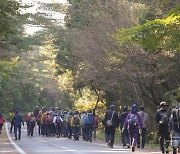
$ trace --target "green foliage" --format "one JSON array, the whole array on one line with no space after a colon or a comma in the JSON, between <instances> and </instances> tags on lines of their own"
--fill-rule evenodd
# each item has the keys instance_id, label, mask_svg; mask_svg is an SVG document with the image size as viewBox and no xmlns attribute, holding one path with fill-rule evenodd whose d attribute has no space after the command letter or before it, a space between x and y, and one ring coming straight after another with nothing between
<instances>
[{"instance_id":1,"label":"green foliage","mask_svg":"<svg viewBox=\"0 0 180 154\"><path fill-rule=\"evenodd\" d=\"M156 19L152 21L147 21L144 25L140 25L136 27L129 29L124 29L118 30L116 34L113 35L114 39L116 39L119 44L121 45L124 43L136 43L143 46L144 49L151 53L155 53L164 51L179 52L180 50L180 15L172 14L167 17L168 18L162 19ZM177 10L176 13L178 12Z\"/></svg>"},{"instance_id":2,"label":"green foliage","mask_svg":"<svg viewBox=\"0 0 180 154\"><path fill-rule=\"evenodd\" d=\"M21 17L21 16L19 12L19 8L20 6L18 2L14 0L1 0L0 3L0 24L1 22L0 27L0 37L7 37L8 35L17 34L20 30L20 26L19 28L21 21L20 23Z\"/></svg>"}]
</instances>

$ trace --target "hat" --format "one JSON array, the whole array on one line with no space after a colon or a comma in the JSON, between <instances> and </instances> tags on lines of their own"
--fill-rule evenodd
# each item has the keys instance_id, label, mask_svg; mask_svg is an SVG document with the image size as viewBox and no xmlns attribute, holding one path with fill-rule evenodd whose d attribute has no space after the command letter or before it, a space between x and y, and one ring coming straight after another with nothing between
<instances>
[{"instance_id":1,"label":"hat","mask_svg":"<svg viewBox=\"0 0 180 154\"><path fill-rule=\"evenodd\" d=\"M163 101L163 102L160 103L160 106L168 106L168 104L167 103Z\"/></svg>"}]
</instances>

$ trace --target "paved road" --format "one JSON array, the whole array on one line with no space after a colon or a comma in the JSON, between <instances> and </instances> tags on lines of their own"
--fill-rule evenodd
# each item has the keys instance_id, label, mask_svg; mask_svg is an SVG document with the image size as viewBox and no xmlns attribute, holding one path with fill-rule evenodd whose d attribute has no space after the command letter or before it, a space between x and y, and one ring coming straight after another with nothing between
<instances>
[{"instance_id":1,"label":"paved road","mask_svg":"<svg viewBox=\"0 0 180 154\"><path fill-rule=\"evenodd\" d=\"M116 146L112 149L108 148L106 144L105 143L101 143L94 141L90 143L91 142L79 141L75 141L70 139L64 138L48 137L38 136L36 132L34 136L35 137L27 136L26 133L26 126L22 127L22 139L20 140L14 140L14 134L10 134L11 139L12 137L12 142L14 142L17 146L15 147L19 149L21 153L26 154L61 154L59 153L66 154L103 154L101 153L110 154L132 154L132 152L128 149L124 149L118 146ZM160 154L160 152L150 152L146 150L139 150L139 149L133 153L138 154Z\"/></svg>"}]
</instances>

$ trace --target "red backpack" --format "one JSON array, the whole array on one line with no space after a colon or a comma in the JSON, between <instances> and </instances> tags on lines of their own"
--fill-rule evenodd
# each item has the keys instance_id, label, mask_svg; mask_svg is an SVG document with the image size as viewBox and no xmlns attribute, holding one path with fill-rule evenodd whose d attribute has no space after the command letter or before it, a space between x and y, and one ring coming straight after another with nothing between
<instances>
[{"instance_id":1,"label":"red backpack","mask_svg":"<svg viewBox=\"0 0 180 154\"><path fill-rule=\"evenodd\" d=\"M0 120L0 124L4 124L4 120L5 121L1 116Z\"/></svg>"}]
</instances>

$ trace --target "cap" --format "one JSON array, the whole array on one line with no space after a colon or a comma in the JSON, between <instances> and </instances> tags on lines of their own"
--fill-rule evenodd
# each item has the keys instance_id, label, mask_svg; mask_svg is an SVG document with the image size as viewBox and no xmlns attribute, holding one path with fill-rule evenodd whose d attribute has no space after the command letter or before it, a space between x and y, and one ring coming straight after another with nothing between
<instances>
[{"instance_id":1,"label":"cap","mask_svg":"<svg viewBox=\"0 0 180 154\"><path fill-rule=\"evenodd\" d=\"M167 103L163 101L163 102L160 103L160 106L168 106L168 104Z\"/></svg>"}]
</instances>

